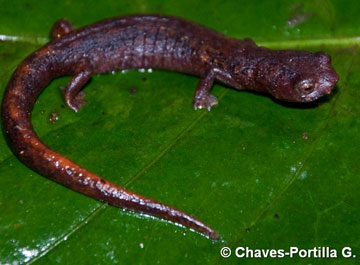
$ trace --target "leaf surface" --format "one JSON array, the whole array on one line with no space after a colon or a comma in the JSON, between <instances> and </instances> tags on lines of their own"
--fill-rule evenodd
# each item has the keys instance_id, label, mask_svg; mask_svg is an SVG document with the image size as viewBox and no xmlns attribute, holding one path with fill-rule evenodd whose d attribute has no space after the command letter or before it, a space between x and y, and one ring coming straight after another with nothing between
<instances>
[{"instance_id":1,"label":"leaf surface","mask_svg":"<svg viewBox=\"0 0 360 265\"><path fill-rule=\"evenodd\" d=\"M340 79L335 92L310 107L302 107L283 104L263 95L236 91L216 84L213 91L221 103L210 112L192 110L192 95L199 78L165 71L119 73L94 76L84 90L88 104L76 114L64 106L59 87L66 84L68 77L54 80L39 97L32 113L32 122L40 138L50 147L95 173L133 191L177 207L199 218L220 233L222 240L215 243L198 234L170 223L114 208L72 191L41 176L24 166L12 153L2 134L0 141L0 264L272 264L357 264L355 258L321 259L237 259L234 254L236 247L242 246L257 249L288 249L292 246L305 249L326 246L337 249L340 257L342 247L350 246L360 257L359 235L360 143L359 138L360 116L360 60L358 44L360 2L351 0L339 1L316 0L312 1L219 1L108 0L91 2L83 1L0 1L0 89L2 94L14 69L29 54L48 40L48 33L55 20L64 17L79 27L108 17L137 13L157 13L181 16L237 38L251 37L258 43L271 48L301 48L313 51L324 50L330 54ZM229 246L234 253L227 260L220 257L220 248ZM59 119L53 124L48 120L53 112Z\"/></svg>"}]
</instances>

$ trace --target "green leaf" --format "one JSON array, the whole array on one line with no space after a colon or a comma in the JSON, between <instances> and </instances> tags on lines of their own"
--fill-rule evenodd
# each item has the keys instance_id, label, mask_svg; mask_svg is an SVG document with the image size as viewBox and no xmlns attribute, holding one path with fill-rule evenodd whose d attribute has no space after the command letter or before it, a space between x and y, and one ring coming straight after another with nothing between
<instances>
[{"instance_id":1,"label":"green leaf","mask_svg":"<svg viewBox=\"0 0 360 265\"><path fill-rule=\"evenodd\" d=\"M14 69L29 54L48 40L48 33L55 20L65 17L79 27L107 17L138 13L157 13L181 16L237 38L251 37L258 43L271 48L300 48L312 51L324 50L331 55L340 80L334 93L310 107L302 107L279 103L266 96L232 90L217 84L213 90L221 103L211 111L194 111L191 102L198 78L181 74L155 70L151 73L130 72L94 76L84 90L88 104L77 114L65 107L59 88L70 79L65 77L53 81L40 96L32 113L32 122L40 138L50 147L95 173L136 192L174 206L191 214L213 227L222 237L222 241L214 242L198 234L170 223L111 207L70 190L39 175L26 167L12 154L3 135L0 140L0 264L260 264L358 264L357 258L341 258L342 247L351 247L354 254L360 256L359 238L360 182L359 149L360 107L360 59L358 34L360 26L360 2L353 0L338 1L322 0L293 2L288 0L258 1L215 0L211 1L110 0L98 1L0 1L0 89L2 94ZM301 258L265 259L238 259L233 252L240 246L261 249L311 249L322 246L337 249L338 259ZM220 248L229 246L233 253L227 260L220 256ZM48 121L53 112L59 117L55 124Z\"/></svg>"}]
</instances>

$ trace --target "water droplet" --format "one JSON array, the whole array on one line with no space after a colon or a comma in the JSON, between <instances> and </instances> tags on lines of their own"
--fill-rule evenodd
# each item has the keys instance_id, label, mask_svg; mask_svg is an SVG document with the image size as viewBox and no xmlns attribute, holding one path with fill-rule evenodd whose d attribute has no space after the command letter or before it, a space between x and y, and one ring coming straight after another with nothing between
<instances>
[{"instance_id":1,"label":"water droplet","mask_svg":"<svg viewBox=\"0 0 360 265\"><path fill-rule=\"evenodd\" d=\"M307 171L306 170L304 171L300 174L298 178L301 180L302 180L306 179L307 175Z\"/></svg>"},{"instance_id":2,"label":"water droplet","mask_svg":"<svg viewBox=\"0 0 360 265\"><path fill-rule=\"evenodd\" d=\"M20 252L27 258L24 261L26 262L30 260L33 257L37 256L39 252L37 249L31 249L23 248L18 249L20 250Z\"/></svg>"},{"instance_id":3,"label":"water droplet","mask_svg":"<svg viewBox=\"0 0 360 265\"><path fill-rule=\"evenodd\" d=\"M222 187L229 186L231 184L228 182L224 182L222 185Z\"/></svg>"}]
</instances>

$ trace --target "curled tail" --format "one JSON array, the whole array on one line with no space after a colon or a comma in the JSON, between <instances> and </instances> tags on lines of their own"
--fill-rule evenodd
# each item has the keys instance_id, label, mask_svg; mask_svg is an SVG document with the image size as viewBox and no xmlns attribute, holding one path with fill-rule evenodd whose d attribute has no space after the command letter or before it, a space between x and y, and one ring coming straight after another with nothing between
<instances>
[{"instance_id":1,"label":"curled tail","mask_svg":"<svg viewBox=\"0 0 360 265\"><path fill-rule=\"evenodd\" d=\"M219 235L212 229L188 214L154 200L149 199L126 190L90 172L73 162L52 150L40 141L31 124L31 110L36 99L42 90L56 75L52 73L52 65L48 56L41 57L39 54L47 54L40 49L32 55L21 64L14 73L7 87L3 98L2 107L2 116L3 126L10 145L15 155L29 167L42 175L76 191L91 197L105 202L111 205L136 211L158 217L183 225L201 233L213 239L218 239Z\"/></svg>"}]
</instances>

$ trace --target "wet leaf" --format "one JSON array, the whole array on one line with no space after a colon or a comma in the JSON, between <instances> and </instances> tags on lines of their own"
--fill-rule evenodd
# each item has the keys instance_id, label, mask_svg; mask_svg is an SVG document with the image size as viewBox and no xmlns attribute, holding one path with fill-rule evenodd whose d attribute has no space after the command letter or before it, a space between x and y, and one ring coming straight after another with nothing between
<instances>
[{"instance_id":1,"label":"wet leaf","mask_svg":"<svg viewBox=\"0 0 360 265\"><path fill-rule=\"evenodd\" d=\"M199 218L218 231L223 240L216 243L188 230L168 223L111 207L72 191L42 177L25 166L11 153L3 135L0 139L0 264L179 264L356 264L358 260L340 258L342 247L349 247L359 256L360 167L358 162L360 155L359 130L360 64L358 30L360 26L359 2L351 0L341 1L318 0L312 1L208 1L110 0L89 2L84 1L0 1L0 88L2 94L13 71L22 59L48 40L48 32L56 19L66 17L78 27L108 17L134 13L156 13L176 15L198 22L237 38L251 37L260 44L273 48L301 48L313 51L324 50L331 55L340 80L333 94L311 106L302 107L279 103L266 96L232 90L218 84L213 88L221 103L210 112L193 110L191 100L198 78L164 71L119 73L95 76L85 89L88 104L77 114L66 108L58 88L67 83L68 77L55 80L46 88L37 101L32 114L32 120L37 133L46 144L90 170L129 189L177 207ZM238 246L272 249L330 247L337 250L338 259L237 259L234 253ZM233 252L229 259L220 258L220 249L227 245Z\"/></svg>"}]
</instances>

